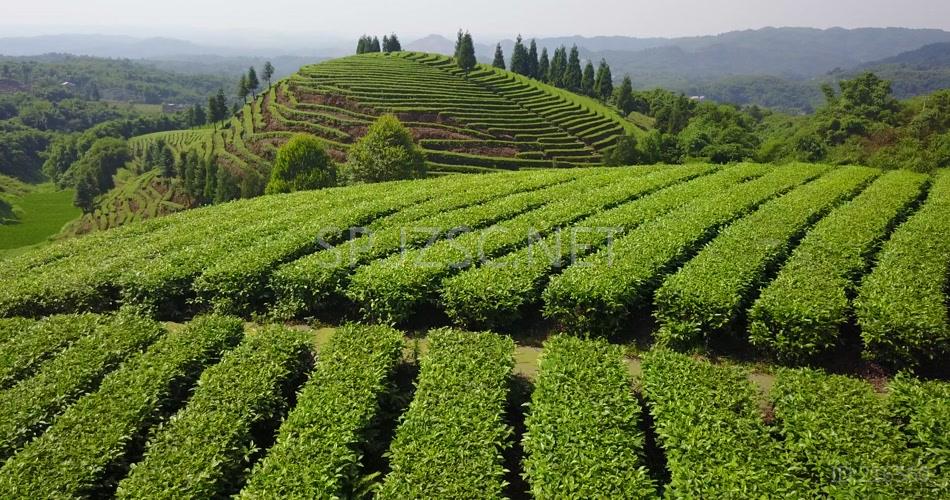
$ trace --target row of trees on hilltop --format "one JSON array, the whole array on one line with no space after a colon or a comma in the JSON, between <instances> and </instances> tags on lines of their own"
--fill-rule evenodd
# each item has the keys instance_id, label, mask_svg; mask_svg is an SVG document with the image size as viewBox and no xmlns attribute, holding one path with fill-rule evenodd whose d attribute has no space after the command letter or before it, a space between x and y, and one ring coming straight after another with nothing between
<instances>
[{"instance_id":1,"label":"row of trees on hilltop","mask_svg":"<svg viewBox=\"0 0 950 500\"><path fill-rule=\"evenodd\" d=\"M256 98L257 91L261 89L261 83L257 75L255 68L251 66L246 74L242 75L238 85L238 96L246 103L248 95ZM268 60L263 67L261 76L267 84L268 90L271 85L271 80L274 74L275 68Z\"/></svg>"},{"instance_id":2,"label":"row of trees on hilltop","mask_svg":"<svg viewBox=\"0 0 950 500\"><path fill-rule=\"evenodd\" d=\"M371 37L367 35L361 36L357 45L356 54L373 53L385 52L386 53L402 51L402 47L397 35L394 33L384 37L381 44L379 38L375 36Z\"/></svg>"},{"instance_id":3,"label":"row of trees on hilltop","mask_svg":"<svg viewBox=\"0 0 950 500\"><path fill-rule=\"evenodd\" d=\"M511 57L510 65L506 65L504 53L500 43L496 45L492 66L497 68L508 69L513 72L551 85L607 102L614 97L613 75L610 67L606 60L602 58L596 69L593 61L587 61L582 69L579 48L575 45L569 50L564 45L555 50L553 57L549 56L547 48L542 48L539 54L536 40L532 39L526 46L522 37L518 34ZM467 42L460 31L460 38L457 47L465 44L462 49L468 49ZM618 106L628 114L627 106ZM628 102L631 96L629 91L626 96ZM458 60L460 56L457 48L456 57ZM627 77L625 85L630 83Z\"/></svg>"}]
</instances>

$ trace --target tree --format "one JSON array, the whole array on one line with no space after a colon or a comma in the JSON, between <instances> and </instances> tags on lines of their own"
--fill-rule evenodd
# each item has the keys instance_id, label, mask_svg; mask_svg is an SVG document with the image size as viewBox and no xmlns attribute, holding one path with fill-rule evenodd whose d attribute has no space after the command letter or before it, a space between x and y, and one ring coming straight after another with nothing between
<instances>
[{"instance_id":1,"label":"tree","mask_svg":"<svg viewBox=\"0 0 950 500\"><path fill-rule=\"evenodd\" d=\"M228 115L227 100L223 89L219 88L217 95L215 97L216 102L219 113L218 120L222 120L226 119Z\"/></svg>"},{"instance_id":2,"label":"tree","mask_svg":"<svg viewBox=\"0 0 950 500\"><path fill-rule=\"evenodd\" d=\"M260 83L254 67L250 67L247 74L247 87L249 92L256 98L256 92L260 87Z\"/></svg>"},{"instance_id":3,"label":"tree","mask_svg":"<svg viewBox=\"0 0 950 500\"><path fill-rule=\"evenodd\" d=\"M371 43L368 52L378 53L381 52L381 48L380 43L378 37L374 36L371 41Z\"/></svg>"},{"instance_id":4,"label":"tree","mask_svg":"<svg viewBox=\"0 0 950 500\"><path fill-rule=\"evenodd\" d=\"M464 39L464 34L461 28L457 34L457 39L455 45L453 58L457 61L461 59L461 54L462 46Z\"/></svg>"},{"instance_id":5,"label":"tree","mask_svg":"<svg viewBox=\"0 0 950 500\"><path fill-rule=\"evenodd\" d=\"M96 140L89 149L76 164L69 168L77 172L77 193L74 201L77 206L88 213L92 210L95 197L101 195L114 187L113 177L117 171L125 165L130 159L129 151L125 140L112 137L107 137Z\"/></svg>"},{"instance_id":6,"label":"tree","mask_svg":"<svg viewBox=\"0 0 950 500\"><path fill-rule=\"evenodd\" d=\"M549 82L550 62L548 52L546 47L542 49L539 61L538 69L536 77L539 80L545 82Z\"/></svg>"},{"instance_id":7,"label":"tree","mask_svg":"<svg viewBox=\"0 0 950 500\"><path fill-rule=\"evenodd\" d=\"M568 61L564 79L564 87L573 92L579 92L581 89L583 75L580 63L578 47L576 45L572 47Z\"/></svg>"},{"instance_id":8,"label":"tree","mask_svg":"<svg viewBox=\"0 0 950 500\"><path fill-rule=\"evenodd\" d=\"M337 178L337 168L325 148L322 142L311 135L299 134L293 137L278 150L271 172L270 179L265 189L265 194L287 193L296 191L317 189L334 186Z\"/></svg>"},{"instance_id":9,"label":"tree","mask_svg":"<svg viewBox=\"0 0 950 500\"><path fill-rule=\"evenodd\" d=\"M176 171L175 166L175 157L171 148L164 144L160 151L158 161L162 176L168 178L174 178Z\"/></svg>"},{"instance_id":10,"label":"tree","mask_svg":"<svg viewBox=\"0 0 950 500\"><path fill-rule=\"evenodd\" d=\"M621 111L624 116L626 116L633 111L634 102L633 95L632 82L629 76L625 76L618 93L617 102L617 108Z\"/></svg>"},{"instance_id":11,"label":"tree","mask_svg":"<svg viewBox=\"0 0 950 500\"><path fill-rule=\"evenodd\" d=\"M588 61L584 69L581 86L582 94L593 97L595 94L595 71L592 62Z\"/></svg>"},{"instance_id":12,"label":"tree","mask_svg":"<svg viewBox=\"0 0 950 500\"><path fill-rule=\"evenodd\" d=\"M216 174L216 181L214 203L222 203L240 198L241 192L237 179L231 174L227 168L218 168Z\"/></svg>"},{"instance_id":13,"label":"tree","mask_svg":"<svg viewBox=\"0 0 950 500\"><path fill-rule=\"evenodd\" d=\"M420 148L415 145L410 131L393 115L382 115L369 129L366 135L350 148L344 174L351 183L364 183L389 181L403 179L420 178L425 176L425 158Z\"/></svg>"},{"instance_id":14,"label":"tree","mask_svg":"<svg viewBox=\"0 0 950 500\"><path fill-rule=\"evenodd\" d=\"M359 38L356 50L356 54L358 55L363 54L367 51L366 42L366 36L364 35Z\"/></svg>"},{"instance_id":15,"label":"tree","mask_svg":"<svg viewBox=\"0 0 950 500\"><path fill-rule=\"evenodd\" d=\"M394 33L389 36L384 36L382 50L387 53L393 52L397 52L402 50L401 45L395 33Z\"/></svg>"},{"instance_id":16,"label":"tree","mask_svg":"<svg viewBox=\"0 0 950 500\"><path fill-rule=\"evenodd\" d=\"M511 71L518 74L526 76L530 74L530 65L528 61L528 53L523 43L521 35L519 34L516 39L511 58Z\"/></svg>"},{"instance_id":17,"label":"tree","mask_svg":"<svg viewBox=\"0 0 950 500\"><path fill-rule=\"evenodd\" d=\"M91 176L83 175L79 180L75 188L75 192L73 204L85 213L91 213L94 208L97 191L95 184Z\"/></svg>"},{"instance_id":18,"label":"tree","mask_svg":"<svg viewBox=\"0 0 950 500\"><path fill-rule=\"evenodd\" d=\"M595 93L598 98L605 102L613 95L614 88L613 87L611 70L605 59L602 59L599 65L595 81Z\"/></svg>"},{"instance_id":19,"label":"tree","mask_svg":"<svg viewBox=\"0 0 950 500\"><path fill-rule=\"evenodd\" d=\"M556 49L551 60L548 79L548 83L561 88L565 87L565 79L568 61L567 58L567 49L562 45L560 48Z\"/></svg>"},{"instance_id":20,"label":"tree","mask_svg":"<svg viewBox=\"0 0 950 500\"><path fill-rule=\"evenodd\" d=\"M457 63L464 71L468 72L475 68L477 61L475 55L473 39L467 31L463 36L459 49L459 55L457 59Z\"/></svg>"},{"instance_id":21,"label":"tree","mask_svg":"<svg viewBox=\"0 0 950 500\"><path fill-rule=\"evenodd\" d=\"M537 45L535 39L531 39L528 55L529 76L538 80L539 76L539 65L540 67Z\"/></svg>"},{"instance_id":22,"label":"tree","mask_svg":"<svg viewBox=\"0 0 950 500\"><path fill-rule=\"evenodd\" d=\"M203 175L201 184L198 184L198 191L196 196L201 196L207 202L213 201L217 196L217 180L218 176L217 172L218 168L216 158L214 155L203 158L198 157L198 165ZM200 187L203 183L203 189Z\"/></svg>"},{"instance_id":23,"label":"tree","mask_svg":"<svg viewBox=\"0 0 950 500\"><path fill-rule=\"evenodd\" d=\"M501 46L499 42L496 46L493 63L493 67L501 69L506 69L506 66L503 51Z\"/></svg>"},{"instance_id":24,"label":"tree","mask_svg":"<svg viewBox=\"0 0 950 500\"><path fill-rule=\"evenodd\" d=\"M242 75L239 82L237 90L237 95L243 102L247 103L247 98L250 92L247 75Z\"/></svg>"},{"instance_id":25,"label":"tree","mask_svg":"<svg viewBox=\"0 0 950 500\"><path fill-rule=\"evenodd\" d=\"M193 126L199 126L203 125L207 123L207 116L204 108L199 104L195 104L192 110L191 116L191 120L190 124Z\"/></svg>"},{"instance_id":26,"label":"tree","mask_svg":"<svg viewBox=\"0 0 950 500\"><path fill-rule=\"evenodd\" d=\"M227 118L228 113L227 102L223 89L219 89L216 95L209 98L209 120L214 123L216 123Z\"/></svg>"},{"instance_id":27,"label":"tree","mask_svg":"<svg viewBox=\"0 0 950 500\"><path fill-rule=\"evenodd\" d=\"M101 95L98 86L95 82L91 82L88 87L87 91L89 100L98 101L101 99Z\"/></svg>"},{"instance_id":28,"label":"tree","mask_svg":"<svg viewBox=\"0 0 950 500\"><path fill-rule=\"evenodd\" d=\"M636 137L632 135L625 135L618 138L617 143L605 156L605 164L609 166L621 166L634 165L641 162L641 154L638 148L638 143Z\"/></svg>"},{"instance_id":29,"label":"tree","mask_svg":"<svg viewBox=\"0 0 950 500\"><path fill-rule=\"evenodd\" d=\"M271 62L269 61L264 63L262 75L263 79L267 82L268 90L271 86L271 80L274 74L275 69Z\"/></svg>"}]
</instances>

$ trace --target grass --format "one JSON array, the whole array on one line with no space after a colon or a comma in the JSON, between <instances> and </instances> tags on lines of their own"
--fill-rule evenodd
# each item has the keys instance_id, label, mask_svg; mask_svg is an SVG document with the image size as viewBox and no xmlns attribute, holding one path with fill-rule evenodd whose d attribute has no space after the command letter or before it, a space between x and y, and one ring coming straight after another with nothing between
<instances>
[{"instance_id":1,"label":"grass","mask_svg":"<svg viewBox=\"0 0 950 500\"><path fill-rule=\"evenodd\" d=\"M41 184L24 195L10 198L19 219L11 224L0 225L0 258L8 257L22 253L30 248L45 244L50 237L56 235L66 223L80 216L82 212L73 205L74 192L70 190L57 191L52 184Z\"/></svg>"}]
</instances>

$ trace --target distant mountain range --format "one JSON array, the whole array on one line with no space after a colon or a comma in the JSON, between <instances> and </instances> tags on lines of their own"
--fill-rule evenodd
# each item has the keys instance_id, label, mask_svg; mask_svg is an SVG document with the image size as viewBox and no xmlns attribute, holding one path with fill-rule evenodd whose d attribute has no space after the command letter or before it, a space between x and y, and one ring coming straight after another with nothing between
<instances>
[{"instance_id":1,"label":"distant mountain range","mask_svg":"<svg viewBox=\"0 0 950 500\"><path fill-rule=\"evenodd\" d=\"M642 38L618 36L539 38L538 45L552 51L560 45L578 45L582 58L595 61L604 58L610 62L616 79L628 73L638 88L662 87L680 91L702 93L742 104L755 103L766 105L783 102L779 107L807 111L820 99L819 82L843 78L863 70L875 70L895 80L895 89L900 96L914 95L950 85L944 81L944 72L950 72L950 31L896 28L822 29L785 27L738 31L711 36L672 38ZM235 74L250 65L259 65L265 57L275 59L279 76L290 74L302 65L351 53L351 49L339 45L309 48L287 44L278 49L258 49L205 45L172 38L138 38L126 36L86 35L53 35L33 37L0 38L0 55L27 55L58 52L118 58L147 59L162 68L192 73L203 72ZM455 41L441 34L403 43L404 49L447 54L453 54ZM496 42L476 37L476 55L484 62L490 62ZM510 56L515 41L504 39L501 43L506 56ZM773 95L767 99L755 98L766 89ZM783 94L797 94L790 99L782 98Z\"/></svg>"},{"instance_id":2,"label":"distant mountain range","mask_svg":"<svg viewBox=\"0 0 950 500\"><path fill-rule=\"evenodd\" d=\"M743 75L766 75L800 79L814 78L840 68L852 68L862 64L896 56L904 52L916 50L926 45L950 41L950 31L896 28L828 29L798 28L764 28L757 30L736 31L713 36L676 38L584 37L537 38L538 47L546 47L551 51L561 45L579 47L584 58L596 60L604 57L610 62L615 76L629 74L642 86L651 86L677 80L704 79ZM451 54L454 50L454 41L437 34L407 44L408 49ZM476 52L481 60L491 60L495 44L476 44ZM501 44L506 54L510 54L515 41L505 39Z\"/></svg>"}]
</instances>

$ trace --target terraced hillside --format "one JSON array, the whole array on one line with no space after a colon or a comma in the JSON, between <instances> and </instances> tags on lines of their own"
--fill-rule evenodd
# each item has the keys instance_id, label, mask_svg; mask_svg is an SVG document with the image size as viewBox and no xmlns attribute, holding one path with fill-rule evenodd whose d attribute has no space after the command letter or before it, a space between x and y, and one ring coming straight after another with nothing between
<instances>
[{"instance_id":1,"label":"terraced hillside","mask_svg":"<svg viewBox=\"0 0 950 500\"><path fill-rule=\"evenodd\" d=\"M86 214L71 222L64 228L63 233L67 235L80 235L99 230L105 230L133 222L174 213L197 205L196 201L182 189L181 182L177 179L163 178L156 169L137 175L127 170L120 170L115 177L116 187L98 200L96 210Z\"/></svg>"},{"instance_id":2,"label":"terraced hillside","mask_svg":"<svg viewBox=\"0 0 950 500\"><path fill-rule=\"evenodd\" d=\"M165 317L180 317L206 310L248 316L260 313L283 318L348 316L392 324L451 323L464 327L515 330L542 316L566 332L610 334L629 332L649 314L657 320L656 342L682 348L741 340L781 358L804 360L827 354L845 343L863 343L866 356L897 365L930 364L948 353L950 322L946 306L950 261L950 171L931 176L909 172L799 164L779 167L751 164L722 167L698 164L676 167L554 169L348 187L247 200L166 217L58 244L0 264L0 316L113 309L125 303L155 306Z\"/></svg>"},{"instance_id":3,"label":"terraced hillside","mask_svg":"<svg viewBox=\"0 0 950 500\"><path fill-rule=\"evenodd\" d=\"M450 58L431 54L403 52L388 54L368 54L338 59L302 68L297 74L280 82L244 107L239 116L230 120L222 131L185 131L154 134L136 140L140 143L160 137L179 150L195 147L215 149L219 163L238 175L265 175L277 146L296 132L307 132L324 140L337 161L345 160L347 149L381 113L394 113L408 126L427 155L431 173L468 172L591 165L601 163L603 154L623 134L640 130L601 103L495 68L481 66L466 74Z\"/></svg>"}]
</instances>

